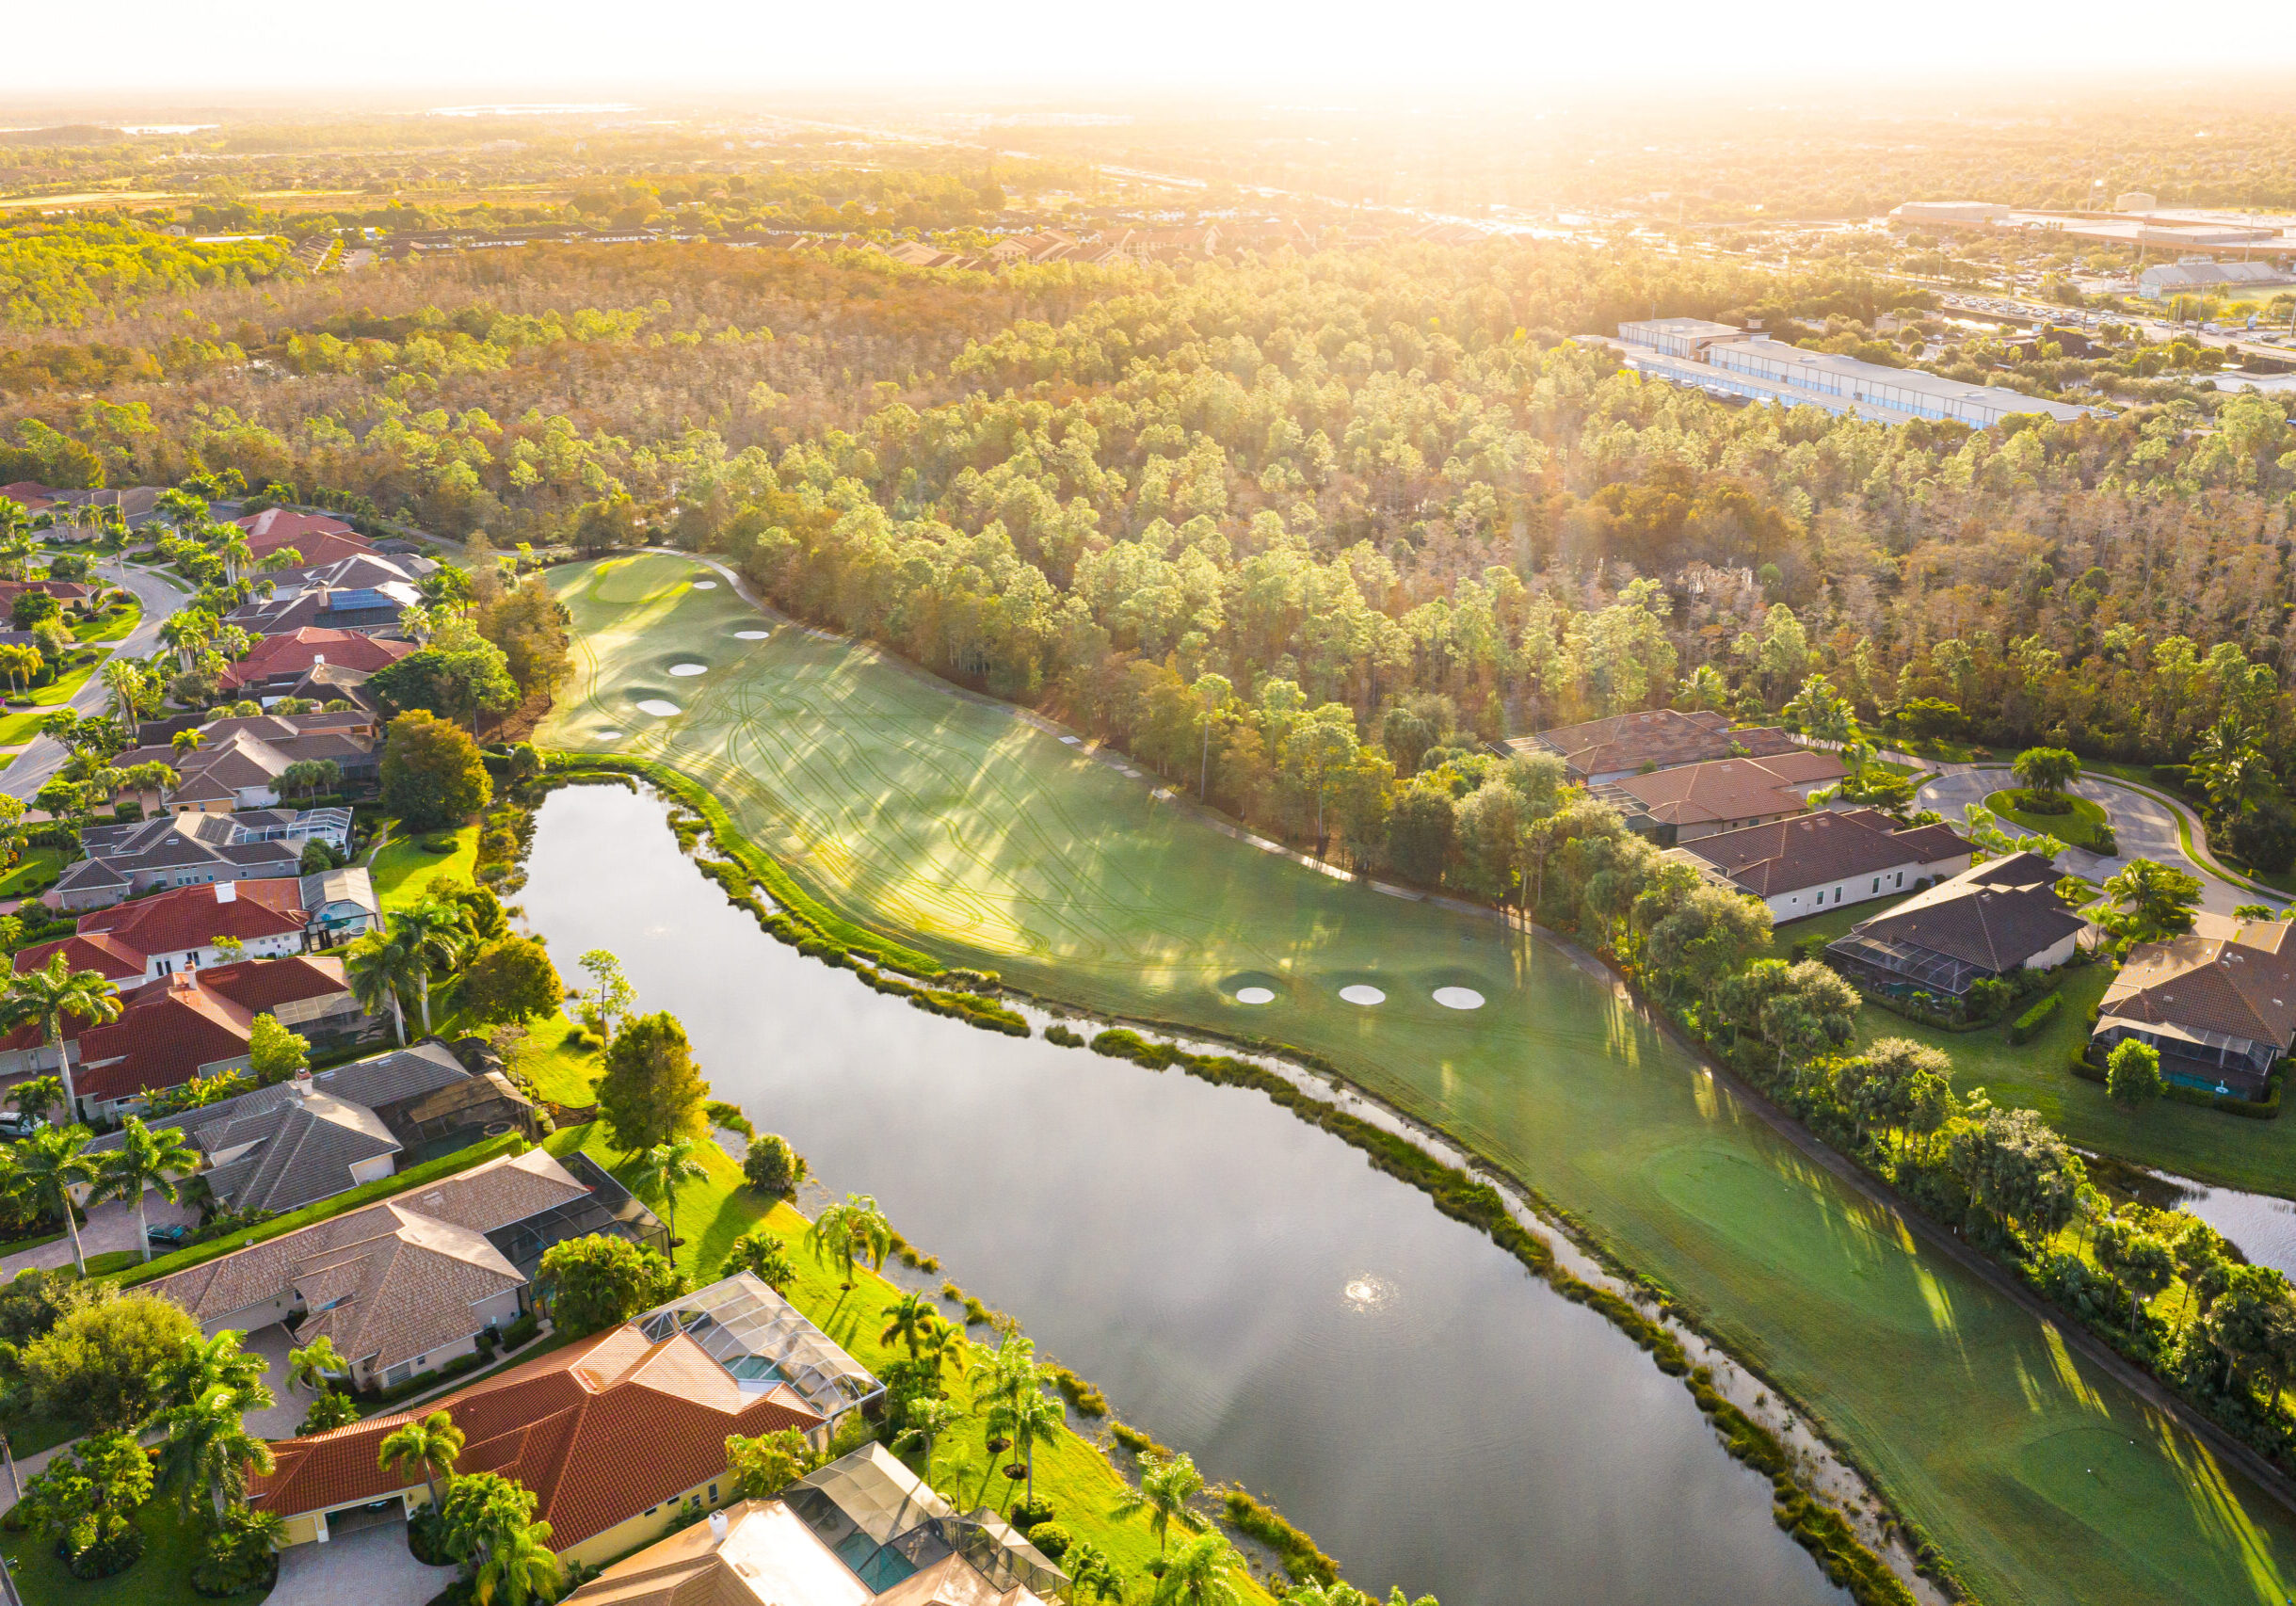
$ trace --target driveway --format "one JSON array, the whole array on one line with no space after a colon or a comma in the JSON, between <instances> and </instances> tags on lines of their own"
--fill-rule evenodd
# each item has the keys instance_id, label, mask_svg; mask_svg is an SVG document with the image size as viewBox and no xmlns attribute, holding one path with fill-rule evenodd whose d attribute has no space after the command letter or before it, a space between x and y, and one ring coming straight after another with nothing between
<instances>
[{"instance_id":1,"label":"driveway","mask_svg":"<svg viewBox=\"0 0 2296 1606\"><path fill-rule=\"evenodd\" d=\"M315 1395L309 1389L290 1387L287 1376L287 1356L295 1343L283 1325L276 1323L246 1333L242 1341L243 1353L263 1356L270 1366L265 1380L275 1398L275 1405L267 1409L247 1413L243 1420L249 1431L268 1440L294 1437Z\"/></svg>"},{"instance_id":2,"label":"driveway","mask_svg":"<svg viewBox=\"0 0 2296 1606\"><path fill-rule=\"evenodd\" d=\"M409 1548L404 1519L394 1519L338 1536L324 1544L311 1543L294 1546L281 1553L279 1579L265 1606L424 1606L447 1587L458 1572L453 1566L430 1566L416 1561Z\"/></svg>"},{"instance_id":3,"label":"driveway","mask_svg":"<svg viewBox=\"0 0 2296 1606\"><path fill-rule=\"evenodd\" d=\"M114 1199L92 1208L79 1232L84 1254L90 1257L108 1252L138 1249L142 1242L134 1207ZM51 1269L73 1264L72 1239L68 1232L48 1243L0 1260L0 1282L28 1269ZM145 1204L150 1224L196 1224L198 1212L171 1202L155 1193L147 1193Z\"/></svg>"},{"instance_id":4,"label":"driveway","mask_svg":"<svg viewBox=\"0 0 2296 1606\"><path fill-rule=\"evenodd\" d=\"M99 577L127 588L140 602L143 612L136 629L110 649L113 655L146 657L159 646L159 629L166 618L179 610L187 599L185 591L152 571L112 560L97 566ZM0 790L28 801L63 763L67 750L51 737L37 735L0 776ZM90 676L67 705L83 716L100 713L110 703L108 691L99 674Z\"/></svg>"},{"instance_id":5,"label":"driveway","mask_svg":"<svg viewBox=\"0 0 2296 1606\"><path fill-rule=\"evenodd\" d=\"M2145 858L2198 876L2202 884L2201 907L2227 916L2241 904L2265 903L2278 909L2288 902L2277 894L2262 893L2228 881L2187 853L2179 839L2176 818L2168 807L2151 796L2106 779L2084 776L2071 788L2075 794L2103 806L2114 829L2120 854L2110 857L2072 848L2060 859L2061 869L2098 883L2120 871L2133 859ZM1920 806L1935 810L1952 824L1964 823L1966 807L2015 783L2006 767L1980 768L1953 765L1934 776L1921 786L1916 799Z\"/></svg>"}]
</instances>

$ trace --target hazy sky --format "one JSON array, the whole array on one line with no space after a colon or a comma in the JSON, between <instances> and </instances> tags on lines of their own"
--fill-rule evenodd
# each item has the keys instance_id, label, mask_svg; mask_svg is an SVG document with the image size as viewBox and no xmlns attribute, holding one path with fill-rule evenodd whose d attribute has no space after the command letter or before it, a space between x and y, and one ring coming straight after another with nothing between
<instances>
[{"instance_id":1,"label":"hazy sky","mask_svg":"<svg viewBox=\"0 0 2296 1606\"><path fill-rule=\"evenodd\" d=\"M264 87L299 104L328 87L394 89L787 86L1205 86L1234 89L1623 82L1629 86L1691 78L1764 100L1848 92L1877 76L1943 73L1990 81L2017 76L2046 94L2051 79L2099 68L2251 72L2296 64L2296 4L2288 0L2214 0L2188 15L2155 4L1883 6L1853 0L1748 0L1742 4L1426 0L1419 4L1274 4L1267 0L1161 0L1145 6L1017 0L986 6L945 0L793 5L784 0L560 0L549 5L476 0L105 0L102 5L11 5L3 36L10 59L44 64L37 79L11 74L15 92L59 98L128 87L160 88L175 98Z\"/></svg>"}]
</instances>

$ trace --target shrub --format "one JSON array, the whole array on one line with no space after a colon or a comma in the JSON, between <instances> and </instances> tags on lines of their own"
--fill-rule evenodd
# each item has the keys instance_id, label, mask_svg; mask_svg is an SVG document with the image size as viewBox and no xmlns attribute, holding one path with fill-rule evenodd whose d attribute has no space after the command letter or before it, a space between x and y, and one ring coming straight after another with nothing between
<instances>
[{"instance_id":1,"label":"shrub","mask_svg":"<svg viewBox=\"0 0 2296 1606\"><path fill-rule=\"evenodd\" d=\"M2160 1098L2166 1087L2160 1073L2159 1052L2149 1045L2131 1037L2118 1044L2108 1053L2106 1069L2108 1094L2116 1103L2130 1104Z\"/></svg>"},{"instance_id":2,"label":"shrub","mask_svg":"<svg viewBox=\"0 0 2296 1606\"><path fill-rule=\"evenodd\" d=\"M2062 1007L2063 1000L2062 994L2052 992L2040 1000L2017 1017L2009 1028L2008 1040L2013 1044L2023 1044L2040 1034Z\"/></svg>"},{"instance_id":3,"label":"shrub","mask_svg":"<svg viewBox=\"0 0 2296 1606\"><path fill-rule=\"evenodd\" d=\"M1108 1401L1099 1389L1066 1367L1055 1366L1052 1370L1053 1380L1059 1391L1068 1403L1079 1415L1093 1418L1106 1417L1108 1410Z\"/></svg>"},{"instance_id":4,"label":"shrub","mask_svg":"<svg viewBox=\"0 0 2296 1606\"><path fill-rule=\"evenodd\" d=\"M757 1135L754 1127L737 1105L725 1100L711 1100L705 1106L706 1116L713 1126L736 1132L746 1139L754 1141Z\"/></svg>"},{"instance_id":5,"label":"shrub","mask_svg":"<svg viewBox=\"0 0 2296 1606\"><path fill-rule=\"evenodd\" d=\"M297 1437L307 1437L348 1425L360 1418L358 1405L347 1394L336 1389L329 1389L315 1397L297 1429Z\"/></svg>"},{"instance_id":6,"label":"shrub","mask_svg":"<svg viewBox=\"0 0 2296 1606\"><path fill-rule=\"evenodd\" d=\"M808 1174L808 1164L781 1135L773 1133L753 1136L743 1163L744 1179L749 1186L770 1196L779 1196L789 1195Z\"/></svg>"},{"instance_id":7,"label":"shrub","mask_svg":"<svg viewBox=\"0 0 2296 1606\"><path fill-rule=\"evenodd\" d=\"M1044 1036L1047 1041L1065 1047L1081 1047L1086 1045L1085 1037L1063 1023L1055 1022L1045 1028Z\"/></svg>"},{"instance_id":8,"label":"shrub","mask_svg":"<svg viewBox=\"0 0 2296 1606\"><path fill-rule=\"evenodd\" d=\"M684 1281L659 1250L642 1247L619 1236L597 1234L559 1243L545 1253L540 1263L539 1283L559 1329L577 1336L612 1325L684 1292Z\"/></svg>"},{"instance_id":9,"label":"shrub","mask_svg":"<svg viewBox=\"0 0 2296 1606\"><path fill-rule=\"evenodd\" d=\"M1056 1515L1055 1502L1047 1495L1038 1495L1032 1500L1024 1499L1015 1503L1008 1513L1006 1519L1009 1525L1025 1534L1038 1524L1052 1521Z\"/></svg>"},{"instance_id":10,"label":"shrub","mask_svg":"<svg viewBox=\"0 0 2296 1606\"><path fill-rule=\"evenodd\" d=\"M1049 1520L1040 1522L1026 1530L1027 1538L1033 1546L1049 1559L1057 1563L1074 1542L1072 1534L1058 1522Z\"/></svg>"}]
</instances>

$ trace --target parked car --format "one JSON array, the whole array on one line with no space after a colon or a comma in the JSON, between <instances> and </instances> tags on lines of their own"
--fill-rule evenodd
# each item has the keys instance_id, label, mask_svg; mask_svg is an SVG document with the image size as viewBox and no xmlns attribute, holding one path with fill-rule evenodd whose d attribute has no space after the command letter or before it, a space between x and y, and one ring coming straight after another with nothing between
<instances>
[{"instance_id":1,"label":"parked car","mask_svg":"<svg viewBox=\"0 0 2296 1606\"><path fill-rule=\"evenodd\" d=\"M44 1129L47 1124L42 1116L18 1111L0 1113L0 1139L18 1140L29 1137Z\"/></svg>"},{"instance_id":2,"label":"parked car","mask_svg":"<svg viewBox=\"0 0 2296 1606\"><path fill-rule=\"evenodd\" d=\"M147 1227L147 1243L153 1247L168 1249L181 1248L189 1243L192 1229L185 1224L163 1224Z\"/></svg>"}]
</instances>

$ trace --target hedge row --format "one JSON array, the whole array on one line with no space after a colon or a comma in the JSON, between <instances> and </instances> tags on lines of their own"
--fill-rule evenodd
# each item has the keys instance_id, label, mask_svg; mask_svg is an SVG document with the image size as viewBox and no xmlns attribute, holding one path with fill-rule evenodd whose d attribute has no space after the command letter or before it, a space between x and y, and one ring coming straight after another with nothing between
<instances>
[{"instance_id":1,"label":"hedge row","mask_svg":"<svg viewBox=\"0 0 2296 1606\"><path fill-rule=\"evenodd\" d=\"M806 891L773 857L748 841L711 792L679 772L654 761L616 755L576 754L554 751L544 757L551 773L597 772L636 775L677 799L705 822L718 847L792 919L844 949L866 955L878 964L917 976L933 976L944 968L934 958L847 920Z\"/></svg>"},{"instance_id":2,"label":"hedge row","mask_svg":"<svg viewBox=\"0 0 2296 1606\"><path fill-rule=\"evenodd\" d=\"M2284 1074L2277 1069L2270 1080L2270 1092L2264 1100L2253 1100L2238 1095L2218 1095L2207 1090L2164 1084L2163 1096L2169 1100L2250 1119L2268 1120L2276 1118L2281 1109ZM2068 1065L2073 1075L2101 1085L2108 1082L2107 1069L2093 1057L2091 1043L2085 1040L2071 1054Z\"/></svg>"},{"instance_id":3,"label":"hedge row","mask_svg":"<svg viewBox=\"0 0 2296 1606\"><path fill-rule=\"evenodd\" d=\"M2052 991L2013 1020L2008 1032L2008 1041L2012 1044L2023 1044L2040 1034L2063 1006L2063 995Z\"/></svg>"},{"instance_id":4,"label":"hedge row","mask_svg":"<svg viewBox=\"0 0 2296 1606\"><path fill-rule=\"evenodd\" d=\"M1774 1478L1775 1519L1816 1557L1832 1581L1850 1591L1861 1606L1914 1606L1915 1598L1877 1554L1862 1544L1843 1518L1799 1489L1791 1479L1790 1459L1777 1438L1716 1391L1705 1368L1694 1373L1676 1334L1620 1293L1582 1280L1557 1262L1549 1243L1517 1221L1496 1188L1426 1153L1410 1141L1317 1099L1273 1071L1231 1056L1191 1053L1171 1044L1153 1042L1126 1027L1098 1033L1087 1045L1097 1052L1160 1069L1175 1067L1216 1084L1252 1087L1364 1152L1375 1167L1425 1192L1443 1213L1478 1229L1562 1294L1602 1314L1653 1357L1654 1363L1670 1375L1682 1376L1733 1456Z\"/></svg>"}]
</instances>

